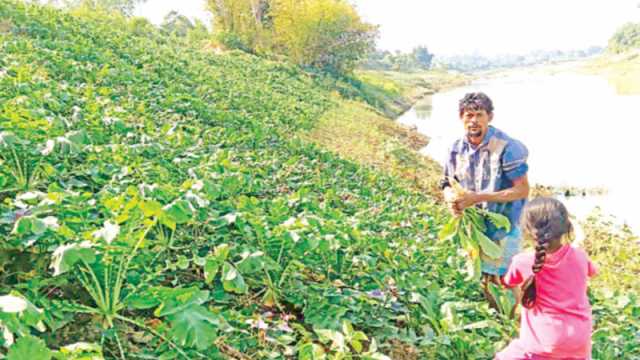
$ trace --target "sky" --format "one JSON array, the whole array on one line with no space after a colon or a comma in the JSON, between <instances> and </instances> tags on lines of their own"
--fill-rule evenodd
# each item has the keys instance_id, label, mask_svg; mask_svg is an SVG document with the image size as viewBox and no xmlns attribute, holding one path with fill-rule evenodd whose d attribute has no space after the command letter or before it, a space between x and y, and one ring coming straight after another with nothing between
<instances>
[{"instance_id":1,"label":"sky","mask_svg":"<svg viewBox=\"0 0 640 360\"><path fill-rule=\"evenodd\" d=\"M379 49L409 51L419 45L426 45L431 52L440 55L468 54L475 53L483 55L519 54L537 50L563 50L582 49L592 46L606 46L608 40L618 27L629 21L640 22L640 0L434 0L351 0L365 20L380 26ZM145 16L155 23L160 23L167 12L175 10L191 18L198 18L208 22L210 18L204 7L205 0L148 0L136 9L136 15Z\"/></svg>"}]
</instances>

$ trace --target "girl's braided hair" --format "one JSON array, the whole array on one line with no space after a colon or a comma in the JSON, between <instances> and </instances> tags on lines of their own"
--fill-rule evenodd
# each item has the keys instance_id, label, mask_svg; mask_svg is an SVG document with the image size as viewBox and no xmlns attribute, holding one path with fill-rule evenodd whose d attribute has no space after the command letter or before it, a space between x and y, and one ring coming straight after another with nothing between
<instances>
[{"instance_id":1,"label":"girl's braided hair","mask_svg":"<svg viewBox=\"0 0 640 360\"><path fill-rule=\"evenodd\" d=\"M535 259L532 269L534 274L525 281L523 288L522 305L526 308L531 308L535 305L536 299L536 288L535 275L542 270L550 242L561 239L564 235L573 233L573 227L570 221L567 209L561 202L555 199L546 197L541 197L533 200L526 205L521 218L521 225L524 232L536 241L535 254Z\"/></svg>"}]
</instances>

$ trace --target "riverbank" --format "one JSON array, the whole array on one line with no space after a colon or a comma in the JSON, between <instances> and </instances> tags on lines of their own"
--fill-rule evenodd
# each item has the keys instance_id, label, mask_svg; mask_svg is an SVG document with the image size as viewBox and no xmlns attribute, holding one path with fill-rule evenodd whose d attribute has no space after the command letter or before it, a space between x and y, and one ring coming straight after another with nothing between
<instances>
[{"instance_id":1,"label":"riverbank","mask_svg":"<svg viewBox=\"0 0 640 360\"><path fill-rule=\"evenodd\" d=\"M427 95L468 84L473 80L473 76L460 73L442 70L436 70L408 72L360 70L356 72L356 77L366 84L369 91L376 94L380 94L382 113L389 118L394 119L410 109L416 102Z\"/></svg>"},{"instance_id":2,"label":"riverbank","mask_svg":"<svg viewBox=\"0 0 640 360\"><path fill-rule=\"evenodd\" d=\"M407 185L438 197L440 193L435 189L441 173L441 167L436 161L419 153L428 143L430 138L417 132L415 128L404 126L395 121L397 117L413 107L416 102L428 95L467 84L471 81L471 76L439 70L433 71L406 73L387 71L357 71L356 76L363 84L361 91L375 106L361 102L336 99L339 105L326 113L315 123L313 129L303 132L303 137L346 158L396 176L404 180Z\"/></svg>"},{"instance_id":3,"label":"riverbank","mask_svg":"<svg viewBox=\"0 0 640 360\"><path fill-rule=\"evenodd\" d=\"M619 95L636 95L640 94L640 49L636 49L622 54L604 54L585 63L577 71L587 74L604 76L612 86L614 86Z\"/></svg>"}]
</instances>

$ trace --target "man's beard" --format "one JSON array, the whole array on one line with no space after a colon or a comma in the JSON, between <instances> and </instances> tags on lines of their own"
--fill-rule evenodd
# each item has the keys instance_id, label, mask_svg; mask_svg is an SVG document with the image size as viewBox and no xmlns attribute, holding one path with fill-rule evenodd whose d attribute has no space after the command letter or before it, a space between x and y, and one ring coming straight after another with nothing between
<instances>
[{"instance_id":1,"label":"man's beard","mask_svg":"<svg viewBox=\"0 0 640 360\"><path fill-rule=\"evenodd\" d=\"M466 134L468 139L476 138L480 138L483 136L483 132L482 129L473 130L469 129L471 130L467 130L467 134Z\"/></svg>"}]
</instances>

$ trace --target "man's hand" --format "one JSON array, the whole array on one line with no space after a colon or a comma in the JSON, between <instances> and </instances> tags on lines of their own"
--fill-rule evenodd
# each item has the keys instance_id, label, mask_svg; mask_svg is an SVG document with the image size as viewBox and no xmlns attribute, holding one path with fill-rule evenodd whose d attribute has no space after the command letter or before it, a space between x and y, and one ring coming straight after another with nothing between
<instances>
[{"instance_id":1,"label":"man's hand","mask_svg":"<svg viewBox=\"0 0 640 360\"><path fill-rule=\"evenodd\" d=\"M461 210L457 207L456 202L458 200L458 196L454 190L454 189L450 187L446 187L443 192L444 194L444 199L446 204L449 209L449 210L453 216L458 216L462 215L462 210Z\"/></svg>"},{"instance_id":2,"label":"man's hand","mask_svg":"<svg viewBox=\"0 0 640 360\"><path fill-rule=\"evenodd\" d=\"M457 209L461 212L466 208L473 206L479 202L478 199L477 194L474 192L469 191L460 196L455 200L454 204Z\"/></svg>"}]
</instances>

